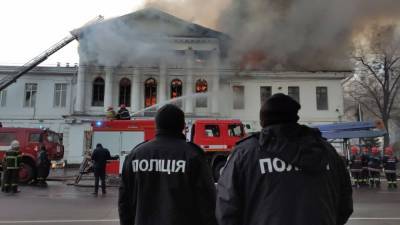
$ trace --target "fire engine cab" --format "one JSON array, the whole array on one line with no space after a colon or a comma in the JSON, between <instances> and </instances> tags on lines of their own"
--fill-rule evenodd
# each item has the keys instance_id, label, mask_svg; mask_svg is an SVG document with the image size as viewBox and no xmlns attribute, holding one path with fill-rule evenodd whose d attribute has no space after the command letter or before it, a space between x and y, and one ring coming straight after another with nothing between
<instances>
[{"instance_id":1,"label":"fire engine cab","mask_svg":"<svg viewBox=\"0 0 400 225\"><path fill-rule=\"evenodd\" d=\"M107 166L107 172L117 174L121 172L123 162L127 154L137 145L145 141L151 140L156 135L155 121L151 119L136 119L134 120L125 120L97 121L92 123L92 130L86 136L87 145L87 150L93 151L97 143L101 143L105 148L109 149L111 155L119 155L121 159L110 162ZM214 177L218 180L220 170L225 164L227 157L237 141L245 136L245 132L244 127L240 120L197 119L199 120L186 121L187 126L185 130L185 134L188 140L193 142L200 146L204 150L213 170Z\"/></svg>"}]
</instances>

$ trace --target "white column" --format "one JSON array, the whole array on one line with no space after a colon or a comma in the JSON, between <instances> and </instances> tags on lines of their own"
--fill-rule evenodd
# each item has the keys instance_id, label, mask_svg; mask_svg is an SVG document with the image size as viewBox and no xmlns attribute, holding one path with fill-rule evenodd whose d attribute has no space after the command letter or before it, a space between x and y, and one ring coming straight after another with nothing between
<instances>
[{"instance_id":1,"label":"white column","mask_svg":"<svg viewBox=\"0 0 400 225\"><path fill-rule=\"evenodd\" d=\"M141 93L140 88L141 80L141 76L140 72L138 68L135 68L133 73L131 91L131 110L132 112L136 112L140 110L141 106Z\"/></svg>"},{"instance_id":2,"label":"white column","mask_svg":"<svg viewBox=\"0 0 400 225\"><path fill-rule=\"evenodd\" d=\"M212 85L211 104L211 113L214 114L218 114L219 112L218 103L219 105L219 97L218 99L220 88L220 79L219 66L220 62L219 53L218 49L214 49L212 53L212 69L213 73L212 77Z\"/></svg>"},{"instance_id":3,"label":"white column","mask_svg":"<svg viewBox=\"0 0 400 225\"><path fill-rule=\"evenodd\" d=\"M112 98L113 96L113 70L111 67L107 67L105 70L105 84L104 107L106 110L109 106L113 106Z\"/></svg>"},{"instance_id":4,"label":"white column","mask_svg":"<svg viewBox=\"0 0 400 225\"><path fill-rule=\"evenodd\" d=\"M162 103L165 102L167 98L166 97L167 78L167 68L166 64L164 60L161 60L160 64L159 79L159 86L158 103L164 104ZM162 106L161 104L160 107Z\"/></svg>"},{"instance_id":5,"label":"white column","mask_svg":"<svg viewBox=\"0 0 400 225\"><path fill-rule=\"evenodd\" d=\"M79 113L83 113L84 112L85 96L84 91L85 93L85 79L87 68L87 66L80 63L77 76L77 84L76 95L75 108L75 112Z\"/></svg>"},{"instance_id":6,"label":"white column","mask_svg":"<svg viewBox=\"0 0 400 225\"><path fill-rule=\"evenodd\" d=\"M188 96L185 100L185 113L188 114L192 114L193 112L193 98L189 97L194 94L193 93L193 74L194 54L193 50L190 48L185 51L186 61L186 69L185 67L186 75L186 82L184 83L185 89L185 96Z\"/></svg>"}]
</instances>

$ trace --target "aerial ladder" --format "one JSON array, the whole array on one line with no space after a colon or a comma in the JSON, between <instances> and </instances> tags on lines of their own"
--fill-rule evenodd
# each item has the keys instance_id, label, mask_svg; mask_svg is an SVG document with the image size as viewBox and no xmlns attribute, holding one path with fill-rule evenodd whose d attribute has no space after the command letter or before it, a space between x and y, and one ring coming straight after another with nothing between
<instances>
[{"instance_id":1,"label":"aerial ladder","mask_svg":"<svg viewBox=\"0 0 400 225\"><path fill-rule=\"evenodd\" d=\"M73 41L73 40L78 39L81 33L84 28L104 20L103 16L100 15L88 22L80 28L70 31L70 34L64 38L60 41L53 45L48 49L29 61L20 67L13 73L4 77L4 78L0 79L0 92L6 88L13 83L19 78L30 71L49 57L59 50Z\"/></svg>"}]
</instances>

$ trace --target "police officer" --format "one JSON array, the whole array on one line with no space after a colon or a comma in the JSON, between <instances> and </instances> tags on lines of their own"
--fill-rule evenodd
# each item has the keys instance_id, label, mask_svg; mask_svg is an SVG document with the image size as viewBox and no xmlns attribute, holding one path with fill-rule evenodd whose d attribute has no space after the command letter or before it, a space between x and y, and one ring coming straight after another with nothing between
<instances>
[{"instance_id":1,"label":"police officer","mask_svg":"<svg viewBox=\"0 0 400 225\"><path fill-rule=\"evenodd\" d=\"M49 159L48 156L46 149L44 145L42 145L37 155L37 184L40 186L47 186L46 179L49 174L50 168L50 164L51 164Z\"/></svg>"},{"instance_id":2,"label":"police officer","mask_svg":"<svg viewBox=\"0 0 400 225\"><path fill-rule=\"evenodd\" d=\"M262 105L260 112L260 122L262 130L240 141L231 154L218 182L217 191L217 205L216 214L219 225L234 225L238 224L255 225L267 224L272 225L290 224L303 225L319 224L330 225L344 225L353 211L351 180L344 163L334 148L322 137L319 131L297 123L299 118L297 114L300 106L297 102L288 96L280 93L272 96Z\"/></svg>"},{"instance_id":3,"label":"police officer","mask_svg":"<svg viewBox=\"0 0 400 225\"><path fill-rule=\"evenodd\" d=\"M397 180L396 169L396 165L398 162L398 158L393 155L393 151L391 147L386 147L385 150L385 155L383 159L383 164L384 170L386 177L388 185L388 188L397 188Z\"/></svg>"},{"instance_id":4,"label":"police officer","mask_svg":"<svg viewBox=\"0 0 400 225\"><path fill-rule=\"evenodd\" d=\"M354 183L357 188L359 188L362 182L361 171L362 173L362 161L361 154L359 154L359 150L356 146L352 146L351 148L351 152L352 154L350 160L350 171L352 176L354 180Z\"/></svg>"},{"instance_id":5,"label":"police officer","mask_svg":"<svg viewBox=\"0 0 400 225\"><path fill-rule=\"evenodd\" d=\"M130 225L134 224L147 225L216 225L215 212L215 188L210 167L206 160L203 150L196 145L186 141L183 131L185 126L184 113L176 105L168 104L160 108L156 114L155 118L157 131L155 139L138 145L126 158L123 168L121 185L119 191L119 213L121 225Z\"/></svg>"},{"instance_id":6,"label":"police officer","mask_svg":"<svg viewBox=\"0 0 400 225\"><path fill-rule=\"evenodd\" d=\"M380 175L382 160L380 156L379 155L379 151L377 147L372 147L371 150L372 155L370 156L368 164L369 178L369 184L371 188L380 186Z\"/></svg>"},{"instance_id":7,"label":"police officer","mask_svg":"<svg viewBox=\"0 0 400 225\"><path fill-rule=\"evenodd\" d=\"M109 150L105 148L99 143L96 145L96 149L93 152L91 158L93 162L93 166L95 179L95 188L93 194L93 195L97 196L98 194L99 184L99 180L101 180L102 194L106 194L106 184L105 180L106 172L106 166L107 160L117 159L118 157L119 156L111 157Z\"/></svg>"},{"instance_id":8,"label":"police officer","mask_svg":"<svg viewBox=\"0 0 400 225\"><path fill-rule=\"evenodd\" d=\"M19 141L15 140L11 142L10 146L10 150L6 151L5 158L5 168L3 184L4 186L4 192L9 193L7 192L13 191L11 192L15 193L19 192L18 187L18 180L19 172L21 161L21 154L19 150L20 146Z\"/></svg>"},{"instance_id":9,"label":"police officer","mask_svg":"<svg viewBox=\"0 0 400 225\"><path fill-rule=\"evenodd\" d=\"M370 156L369 151L367 147L363 147L362 149L362 153L361 157L362 161L362 170L361 174L362 178L362 184L366 186L370 185L369 184L369 174L368 165L370 158Z\"/></svg>"},{"instance_id":10,"label":"police officer","mask_svg":"<svg viewBox=\"0 0 400 225\"><path fill-rule=\"evenodd\" d=\"M130 120L130 114L128 110L127 110L125 105L123 103L120 107L116 116L117 119L122 120Z\"/></svg>"}]
</instances>

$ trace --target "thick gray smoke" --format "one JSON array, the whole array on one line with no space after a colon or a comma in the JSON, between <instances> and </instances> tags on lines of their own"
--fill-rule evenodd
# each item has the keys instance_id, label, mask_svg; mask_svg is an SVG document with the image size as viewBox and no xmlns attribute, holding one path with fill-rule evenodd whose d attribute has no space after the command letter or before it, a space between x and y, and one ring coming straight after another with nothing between
<instances>
[{"instance_id":1,"label":"thick gray smoke","mask_svg":"<svg viewBox=\"0 0 400 225\"><path fill-rule=\"evenodd\" d=\"M216 29L226 33L233 39L228 48L230 52L228 59L238 64L243 63L245 56L250 54L249 60L256 60L263 68L272 69L297 70L336 70L351 69L349 62L349 57L353 50L355 38L364 39L374 35L366 35L375 27L396 23L400 16L400 0L230 0L147 0L145 6L157 7L166 12L186 20ZM141 60L145 61L158 60L166 55L172 44L164 40L177 30L161 20L155 20L155 26L139 22L141 17L153 18L152 11L147 9L144 15L129 15L109 20L85 30L84 34L80 39L80 55L85 63L95 63L108 66L139 64ZM185 27L181 27L179 32L184 33ZM250 56L254 52L257 56Z\"/></svg>"},{"instance_id":2,"label":"thick gray smoke","mask_svg":"<svg viewBox=\"0 0 400 225\"><path fill-rule=\"evenodd\" d=\"M350 54L353 50L353 42L355 37L360 38L360 33L367 31L369 26L384 23L390 23L400 18L400 0L394 0L277 0L232 0L231 4L221 15L218 26L222 31L228 33L234 41L232 56L239 56L252 51L262 51L265 55L264 65L270 68L278 68L304 70L338 70L350 68L348 60Z\"/></svg>"}]
</instances>

